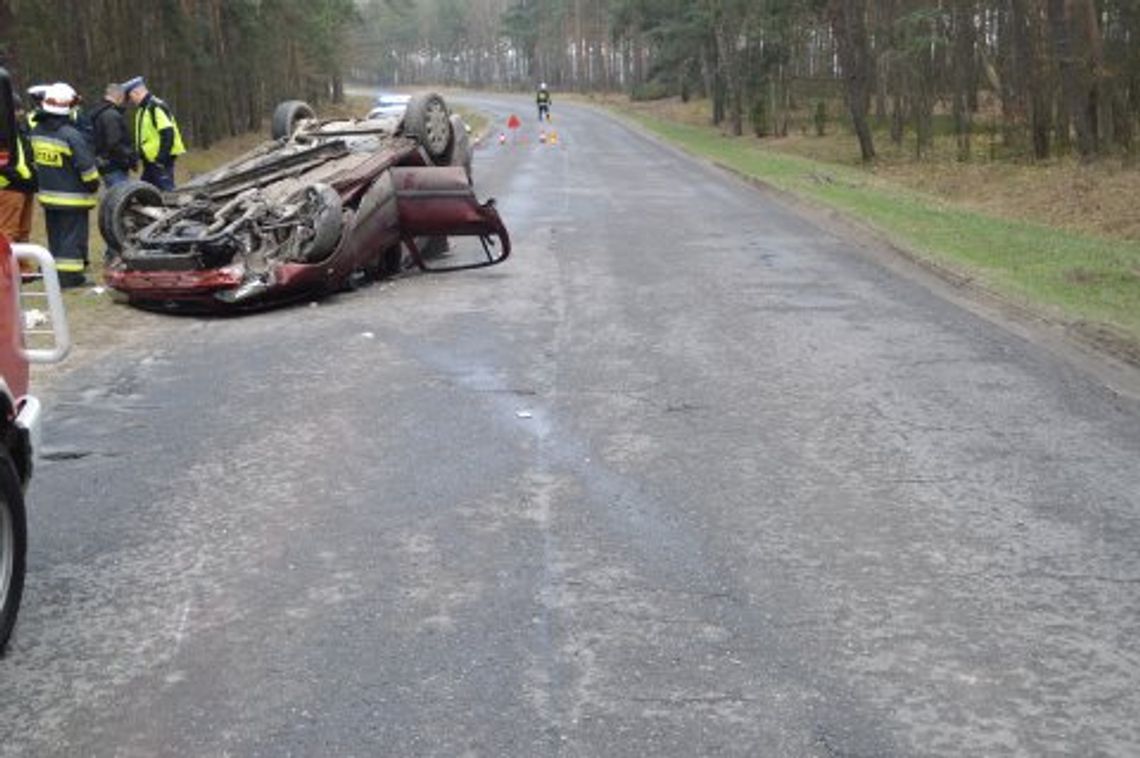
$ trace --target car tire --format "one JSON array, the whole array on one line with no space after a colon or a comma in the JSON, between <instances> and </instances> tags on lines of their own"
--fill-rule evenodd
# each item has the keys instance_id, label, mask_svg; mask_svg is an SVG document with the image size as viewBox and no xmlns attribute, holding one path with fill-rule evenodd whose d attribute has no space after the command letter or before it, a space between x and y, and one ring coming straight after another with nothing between
<instances>
[{"instance_id":1,"label":"car tire","mask_svg":"<svg viewBox=\"0 0 1140 758\"><path fill-rule=\"evenodd\" d=\"M111 188L104 196L99 206L98 221L100 232L109 249L114 252L121 252L128 243L132 233L139 229L127 216L134 206L163 206L162 193L151 184L138 180L129 180Z\"/></svg>"},{"instance_id":2,"label":"car tire","mask_svg":"<svg viewBox=\"0 0 1140 758\"><path fill-rule=\"evenodd\" d=\"M7 453L0 453L0 655L2 655L15 624L24 585L26 546L26 520L21 485L14 466Z\"/></svg>"},{"instance_id":3,"label":"car tire","mask_svg":"<svg viewBox=\"0 0 1140 758\"><path fill-rule=\"evenodd\" d=\"M344 228L343 205L339 194L330 185L316 184L305 189L308 204L312 206L310 211L313 215L313 236L300 247L301 260L311 263L325 259L335 250L339 242Z\"/></svg>"},{"instance_id":4,"label":"car tire","mask_svg":"<svg viewBox=\"0 0 1140 758\"><path fill-rule=\"evenodd\" d=\"M301 120L317 118L314 109L304 101L293 100L280 103L275 109L271 123L271 135L274 140L291 137L296 130L298 125Z\"/></svg>"},{"instance_id":5,"label":"car tire","mask_svg":"<svg viewBox=\"0 0 1140 758\"><path fill-rule=\"evenodd\" d=\"M447 106L442 97L434 93L415 95L409 102L403 119L403 134L417 140L425 149L432 162L436 165L448 165L455 140L455 136Z\"/></svg>"},{"instance_id":6,"label":"car tire","mask_svg":"<svg viewBox=\"0 0 1140 758\"><path fill-rule=\"evenodd\" d=\"M473 175L472 171L473 153L469 135L464 120L458 115L454 114L450 117L454 142L449 161L451 166L460 166L465 169L469 186L473 184Z\"/></svg>"}]
</instances>

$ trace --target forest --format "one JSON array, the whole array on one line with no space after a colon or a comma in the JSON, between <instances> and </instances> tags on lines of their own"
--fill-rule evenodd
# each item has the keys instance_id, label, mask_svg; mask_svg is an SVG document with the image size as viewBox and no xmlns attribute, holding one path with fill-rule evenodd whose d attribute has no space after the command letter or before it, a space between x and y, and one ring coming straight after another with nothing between
<instances>
[{"instance_id":1,"label":"forest","mask_svg":"<svg viewBox=\"0 0 1140 758\"><path fill-rule=\"evenodd\" d=\"M828 112L842 112L866 161L874 158L876 133L899 143L909 133L919 157L931 146L937 122L949 124L963 161L972 155L972 142L981 127L997 134L1006 154L1040 159L1073 153L1088 161L1108 152L1132 152L1140 104L1140 6L1135 0L469 0L372 0L362 5L363 24L355 30L357 74L389 84L443 82L469 86L533 87L541 79L557 89L580 91L624 90L638 100L670 96L710 98L712 119L738 135L752 129L759 136L784 135L796 120L818 125Z\"/></svg>"},{"instance_id":2,"label":"forest","mask_svg":"<svg viewBox=\"0 0 1140 758\"><path fill-rule=\"evenodd\" d=\"M198 145L257 127L276 101L296 97L317 101L341 98L346 77L389 86L438 85L531 89L541 80L564 92L626 92L635 99L708 98L712 120L732 132L779 137L793 128L825 128L825 121L842 116L866 161L875 158L875 139L910 140L920 158L940 130L954 134L962 160L970 159L978 133L985 131L1009 156L1035 159L1071 154L1088 161L1110 153L1132 154L1140 107L1140 2L1127 0L0 0L0 61L22 82L67 80L92 100L105 83L144 73L160 96L171 102L191 139Z\"/></svg>"},{"instance_id":3,"label":"forest","mask_svg":"<svg viewBox=\"0 0 1140 758\"><path fill-rule=\"evenodd\" d=\"M171 104L188 139L202 147L223 136L257 129L277 101L299 97L316 102L343 95L343 77L348 55L344 41L358 14L353 0L0 0L0 62L23 87L39 82L68 81L90 102L100 99L105 84L144 74L153 92Z\"/></svg>"}]
</instances>

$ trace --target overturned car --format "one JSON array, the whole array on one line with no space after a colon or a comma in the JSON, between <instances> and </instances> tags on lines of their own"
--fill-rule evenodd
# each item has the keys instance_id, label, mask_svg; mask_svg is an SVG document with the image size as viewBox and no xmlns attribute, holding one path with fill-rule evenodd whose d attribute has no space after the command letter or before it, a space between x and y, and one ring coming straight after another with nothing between
<instances>
[{"instance_id":1,"label":"overturned car","mask_svg":"<svg viewBox=\"0 0 1140 758\"><path fill-rule=\"evenodd\" d=\"M509 257L511 240L493 202L478 203L471 186L472 151L466 128L437 94L413 96L402 114L361 119L318 120L309 105L295 100L279 105L271 122L273 140L167 194L139 180L117 185L107 192L99 207L99 227L108 247L107 284L140 307L208 310L249 309L346 288L362 279L394 274L411 262L426 271L450 271L494 265ZM483 246L478 258L465 262L449 262L438 254L447 248L447 236L476 236Z\"/></svg>"}]
</instances>

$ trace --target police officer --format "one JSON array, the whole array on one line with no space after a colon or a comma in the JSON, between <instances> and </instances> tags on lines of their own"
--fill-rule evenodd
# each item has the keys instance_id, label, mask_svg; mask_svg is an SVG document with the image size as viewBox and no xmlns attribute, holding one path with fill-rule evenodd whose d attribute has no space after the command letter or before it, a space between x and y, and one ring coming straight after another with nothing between
<instances>
[{"instance_id":1,"label":"police officer","mask_svg":"<svg viewBox=\"0 0 1140 758\"><path fill-rule=\"evenodd\" d=\"M135 148L143 163L142 179L165 191L174 190L174 166L176 157L185 151L179 128L168 105L148 91L144 80L140 75L122 84L124 92L136 106L133 123Z\"/></svg>"},{"instance_id":2,"label":"police officer","mask_svg":"<svg viewBox=\"0 0 1140 758\"><path fill-rule=\"evenodd\" d=\"M77 96L73 88L63 82L49 86L45 95L30 139L39 186L38 199L44 209L50 248L56 259L61 285L65 287L82 286L86 281L84 274L88 263L88 213L96 204L99 176L92 147L74 123L71 115Z\"/></svg>"},{"instance_id":3,"label":"police officer","mask_svg":"<svg viewBox=\"0 0 1140 758\"><path fill-rule=\"evenodd\" d=\"M16 107L17 133L6 165L0 169L0 233L13 242L27 242L30 236L36 181L33 165L33 158L18 97L13 95Z\"/></svg>"}]
</instances>

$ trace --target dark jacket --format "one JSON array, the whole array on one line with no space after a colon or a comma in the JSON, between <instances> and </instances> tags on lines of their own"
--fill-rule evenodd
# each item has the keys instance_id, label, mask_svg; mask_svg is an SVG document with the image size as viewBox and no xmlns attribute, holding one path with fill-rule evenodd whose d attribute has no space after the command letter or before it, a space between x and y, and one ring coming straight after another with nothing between
<instances>
[{"instance_id":1,"label":"dark jacket","mask_svg":"<svg viewBox=\"0 0 1140 758\"><path fill-rule=\"evenodd\" d=\"M88 140L75 125L69 116L49 114L40 112L30 138L39 185L38 197L42 205L49 208L86 210L95 206L99 180L93 149Z\"/></svg>"},{"instance_id":2,"label":"dark jacket","mask_svg":"<svg viewBox=\"0 0 1140 758\"><path fill-rule=\"evenodd\" d=\"M123 109L105 100L91 110L90 115L94 130L94 144L97 163L100 172L105 174L114 171L129 172L137 166L138 157L134 150L132 137L125 118Z\"/></svg>"}]
</instances>

